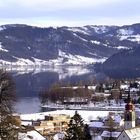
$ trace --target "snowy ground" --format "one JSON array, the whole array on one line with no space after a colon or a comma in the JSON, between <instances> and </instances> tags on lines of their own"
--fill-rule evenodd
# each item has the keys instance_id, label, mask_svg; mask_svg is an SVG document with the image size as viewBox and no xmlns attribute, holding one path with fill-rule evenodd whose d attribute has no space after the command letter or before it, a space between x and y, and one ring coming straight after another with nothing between
<instances>
[{"instance_id":1,"label":"snowy ground","mask_svg":"<svg viewBox=\"0 0 140 140\"><path fill-rule=\"evenodd\" d=\"M74 116L75 110L55 110L57 111L52 111L39 113L27 114L21 114L20 117L21 115L21 120L30 120L28 121L32 120L36 120L43 119L45 118L45 115L58 114L63 114L70 115L72 118L73 114ZM92 111L82 110L78 110L78 112L84 120L85 123L89 123L91 120L95 120L99 117L104 117L108 115L109 111Z\"/></svg>"}]
</instances>

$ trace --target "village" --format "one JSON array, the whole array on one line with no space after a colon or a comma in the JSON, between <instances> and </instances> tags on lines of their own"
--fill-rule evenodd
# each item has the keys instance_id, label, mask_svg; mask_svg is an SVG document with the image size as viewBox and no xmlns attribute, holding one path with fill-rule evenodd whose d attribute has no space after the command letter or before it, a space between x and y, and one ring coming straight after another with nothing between
<instances>
[{"instance_id":1,"label":"village","mask_svg":"<svg viewBox=\"0 0 140 140\"><path fill-rule=\"evenodd\" d=\"M81 86L77 87L73 86L71 90L77 90L78 88L83 89L88 93L91 92L90 100L84 94L83 100L77 96L76 98L72 97L68 101L66 98L63 100L63 104L58 101L54 104L49 105L47 100L42 103L41 107L45 112L36 113L30 114L15 114L15 116L19 121L20 126L23 130L18 134L18 139L21 140L25 139L42 140L63 140L66 134L67 129L68 129L71 118L77 113L81 116L83 120L85 125L88 125L90 135L92 140L136 140L140 139L140 103L139 105L140 99L140 79L133 80L129 80L116 82L116 81L106 86L104 83L92 86ZM53 111L47 111L48 107L51 110ZM66 89L69 87L60 87Z\"/></svg>"}]
</instances>

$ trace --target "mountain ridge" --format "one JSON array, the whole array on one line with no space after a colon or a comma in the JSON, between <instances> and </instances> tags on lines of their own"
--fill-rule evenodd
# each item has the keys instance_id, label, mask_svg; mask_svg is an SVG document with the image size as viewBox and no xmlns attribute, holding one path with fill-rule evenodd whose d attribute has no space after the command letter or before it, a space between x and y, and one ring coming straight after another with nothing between
<instances>
[{"instance_id":1,"label":"mountain ridge","mask_svg":"<svg viewBox=\"0 0 140 140\"><path fill-rule=\"evenodd\" d=\"M52 28L54 27L43 28L21 24L9 24L0 26L0 64L3 65L81 65L94 64L97 62L104 62L108 58L122 50L127 50L132 49L138 46L139 41L140 29L140 24L136 24L124 26L119 27L121 26L90 25L85 26L81 27L65 27L67 26ZM130 32L132 28L133 32Z\"/></svg>"}]
</instances>

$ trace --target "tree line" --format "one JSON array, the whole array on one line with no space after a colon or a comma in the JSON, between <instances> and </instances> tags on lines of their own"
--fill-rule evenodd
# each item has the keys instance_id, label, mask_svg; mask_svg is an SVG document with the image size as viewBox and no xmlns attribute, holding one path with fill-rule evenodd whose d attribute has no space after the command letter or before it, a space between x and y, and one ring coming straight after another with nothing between
<instances>
[{"instance_id":1,"label":"tree line","mask_svg":"<svg viewBox=\"0 0 140 140\"><path fill-rule=\"evenodd\" d=\"M77 100L78 101L88 102L91 98L92 94L92 90L91 92L88 88L85 87L85 88L82 87L81 89L80 85L78 88L74 89L71 87L62 87L58 85L56 85L51 88L51 89L40 92L39 97L42 104L44 104L48 102L49 101L54 102L52 103L56 103L57 101L61 103L62 104L64 104L64 102L68 102L72 100L73 99Z\"/></svg>"}]
</instances>

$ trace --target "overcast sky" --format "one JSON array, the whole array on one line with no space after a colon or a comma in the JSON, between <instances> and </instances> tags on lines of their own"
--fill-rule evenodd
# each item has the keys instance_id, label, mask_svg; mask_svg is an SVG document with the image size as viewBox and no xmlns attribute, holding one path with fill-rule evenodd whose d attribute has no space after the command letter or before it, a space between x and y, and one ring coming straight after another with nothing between
<instances>
[{"instance_id":1,"label":"overcast sky","mask_svg":"<svg viewBox=\"0 0 140 140\"><path fill-rule=\"evenodd\" d=\"M95 25L123 25L136 23L140 22L140 0L0 0L0 25L14 23L12 24L18 23L32 25L45 27L52 26L74 26Z\"/></svg>"}]
</instances>

